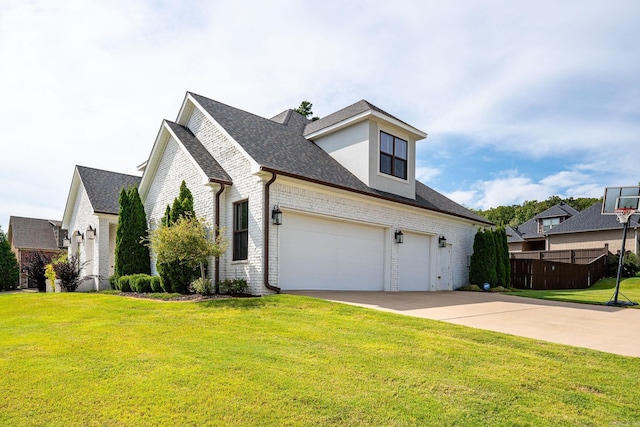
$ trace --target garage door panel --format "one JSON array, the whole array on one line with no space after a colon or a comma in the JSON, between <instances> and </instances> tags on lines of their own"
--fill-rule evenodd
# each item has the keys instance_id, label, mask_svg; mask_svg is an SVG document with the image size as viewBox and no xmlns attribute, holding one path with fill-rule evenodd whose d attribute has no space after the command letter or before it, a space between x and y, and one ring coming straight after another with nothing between
<instances>
[{"instance_id":1,"label":"garage door panel","mask_svg":"<svg viewBox=\"0 0 640 427\"><path fill-rule=\"evenodd\" d=\"M400 291L429 291L430 269L430 257L431 237L423 235L411 233L405 233L404 243L399 247L399 270L398 274L399 284Z\"/></svg>"},{"instance_id":2,"label":"garage door panel","mask_svg":"<svg viewBox=\"0 0 640 427\"><path fill-rule=\"evenodd\" d=\"M339 221L298 214L287 214L286 223L280 226L280 287L285 290L302 289L369 290L383 290L384 241L384 228Z\"/></svg>"}]
</instances>

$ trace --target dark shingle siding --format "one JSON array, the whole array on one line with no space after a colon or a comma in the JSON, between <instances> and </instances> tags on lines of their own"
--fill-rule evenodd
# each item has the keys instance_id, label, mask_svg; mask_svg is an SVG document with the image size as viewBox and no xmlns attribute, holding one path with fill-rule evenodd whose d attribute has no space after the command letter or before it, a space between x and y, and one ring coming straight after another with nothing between
<instances>
[{"instance_id":1,"label":"dark shingle siding","mask_svg":"<svg viewBox=\"0 0 640 427\"><path fill-rule=\"evenodd\" d=\"M93 209L95 213L119 214L119 196L122 188L137 187L140 182L140 177L81 166L76 166L83 185L86 191Z\"/></svg>"}]
</instances>

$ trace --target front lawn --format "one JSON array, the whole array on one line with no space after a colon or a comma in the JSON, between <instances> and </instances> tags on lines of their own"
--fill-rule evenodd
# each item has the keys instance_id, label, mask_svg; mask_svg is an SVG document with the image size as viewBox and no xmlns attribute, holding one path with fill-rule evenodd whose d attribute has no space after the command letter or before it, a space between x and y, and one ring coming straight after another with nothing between
<instances>
[{"instance_id":1,"label":"front lawn","mask_svg":"<svg viewBox=\"0 0 640 427\"><path fill-rule=\"evenodd\" d=\"M640 390L637 386L640 359L537 341L298 296L280 295L261 298L214 300L199 303L150 301L103 294L20 294L0 294L0 425L22 426L229 425L385 425L491 426L632 425L640 424Z\"/></svg>"},{"instance_id":2,"label":"front lawn","mask_svg":"<svg viewBox=\"0 0 640 427\"><path fill-rule=\"evenodd\" d=\"M616 278L607 278L597 282L591 287L586 289L562 290L517 290L509 293L512 295L551 300L583 303L594 304L606 304L612 297L615 290ZM620 283L620 292L618 298L619 301L627 301L626 296L632 301L640 303L640 277L636 276L631 278L622 279ZM640 308L637 304L634 308Z\"/></svg>"}]
</instances>

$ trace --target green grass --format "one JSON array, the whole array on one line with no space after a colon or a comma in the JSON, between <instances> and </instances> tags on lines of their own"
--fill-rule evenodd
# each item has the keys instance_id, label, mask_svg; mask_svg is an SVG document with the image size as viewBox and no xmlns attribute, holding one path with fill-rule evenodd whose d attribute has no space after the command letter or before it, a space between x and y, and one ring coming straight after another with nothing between
<instances>
[{"instance_id":1,"label":"green grass","mask_svg":"<svg viewBox=\"0 0 640 427\"><path fill-rule=\"evenodd\" d=\"M563 290L519 290L511 292L509 294L520 296L541 299L592 304L605 304L612 299L615 290L616 278L607 278L596 282L592 287L585 289ZM618 301L627 301L626 297L633 301L640 303L640 277L636 277L623 279L620 283L620 293L618 297ZM632 308L640 308L637 305Z\"/></svg>"},{"instance_id":2,"label":"green grass","mask_svg":"<svg viewBox=\"0 0 640 427\"><path fill-rule=\"evenodd\" d=\"M640 390L637 386L640 359L581 349L291 295L181 303L142 300L102 294L19 294L0 294L0 425L21 426L267 425L490 426L635 425L640 424Z\"/></svg>"}]
</instances>

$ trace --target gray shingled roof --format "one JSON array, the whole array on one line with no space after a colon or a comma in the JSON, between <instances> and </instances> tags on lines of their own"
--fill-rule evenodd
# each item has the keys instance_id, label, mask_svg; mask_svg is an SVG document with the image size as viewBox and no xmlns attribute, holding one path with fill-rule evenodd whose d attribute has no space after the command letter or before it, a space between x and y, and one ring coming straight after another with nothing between
<instances>
[{"instance_id":1,"label":"gray shingled roof","mask_svg":"<svg viewBox=\"0 0 640 427\"><path fill-rule=\"evenodd\" d=\"M549 232L539 233L538 224L538 220L544 218L549 218L558 217L569 218L579 213L576 209L565 203L561 202L538 214L529 220L518 226L510 229L514 233L512 237L508 237L508 242L516 242L525 240L538 239L544 238L544 234ZM552 227L554 229L560 225ZM565 219L566 222L569 219Z\"/></svg>"},{"instance_id":2,"label":"gray shingled roof","mask_svg":"<svg viewBox=\"0 0 640 427\"><path fill-rule=\"evenodd\" d=\"M353 104L318 120L308 123L303 134L306 136L313 133L341 122L364 112L372 110L378 112L405 124L405 125L410 126L406 123L365 100L361 100Z\"/></svg>"},{"instance_id":3,"label":"gray shingled roof","mask_svg":"<svg viewBox=\"0 0 640 427\"><path fill-rule=\"evenodd\" d=\"M617 219L616 215L601 215L602 203L597 203L588 208L549 230L546 234L558 234L584 232L593 231L617 229L622 230L623 226ZM638 227L640 215L633 215L629 220L629 227Z\"/></svg>"},{"instance_id":4,"label":"gray shingled roof","mask_svg":"<svg viewBox=\"0 0 640 427\"><path fill-rule=\"evenodd\" d=\"M505 231L507 235L507 242L510 243L520 242L524 241L524 240L521 236L518 231L517 231L513 228L509 226L505 226Z\"/></svg>"},{"instance_id":5,"label":"gray shingled roof","mask_svg":"<svg viewBox=\"0 0 640 427\"><path fill-rule=\"evenodd\" d=\"M9 228L13 246L20 249L30 249L59 250L58 242L54 233L54 227L61 227L61 221L42 219L21 217L11 216L9 222Z\"/></svg>"},{"instance_id":6,"label":"gray shingled roof","mask_svg":"<svg viewBox=\"0 0 640 427\"><path fill-rule=\"evenodd\" d=\"M433 190L420 182L416 182L416 201L372 189L366 185L327 153L303 135L308 125L322 120L311 122L301 115L283 112L271 120L240 110L190 92L193 97L244 149L263 169L356 192L455 215L490 225L490 222ZM369 109L374 107L365 101L361 101L344 110L352 112L365 108ZM374 108L385 114L382 110Z\"/></svg>"},{"instance_id":7,"label":"gray shingled roof","mask_svg":"<svg viewBox=\"0 0 640 427\"><path fill-rule=\"evenodd\" d=\"M83 185L87 193L94 212L99 213L113 214L117 215L119 212L119 196L122 188L137 187L140 182L140 177L81 166L76 166Z\"/></svg>"},{"instance_id":8,"label":"gray shingled roof","mask_svg":"<svg viewBox=\"0 0 640 427\"><path fill-rule=\"evenodd\" d=\"M561 202L534 216L537 219L547 218L562 217L570 217L575 215L579 213L579 212L568 204Z\"/></svg>"},{"instance_id":9,"label":"gray shingled roof","mask_svg":"<svg viewBox=\"0 0 640 427\"><path fill-rule=\"evenodd\" d=\"M165 120L167 124L179 139L181 143L196 161L201 169L207 176L210 182L214 182L223 183L228 185L232 185L232 179L189 129L183 126L173 122Z\"/></svg>"}]
</instances>

